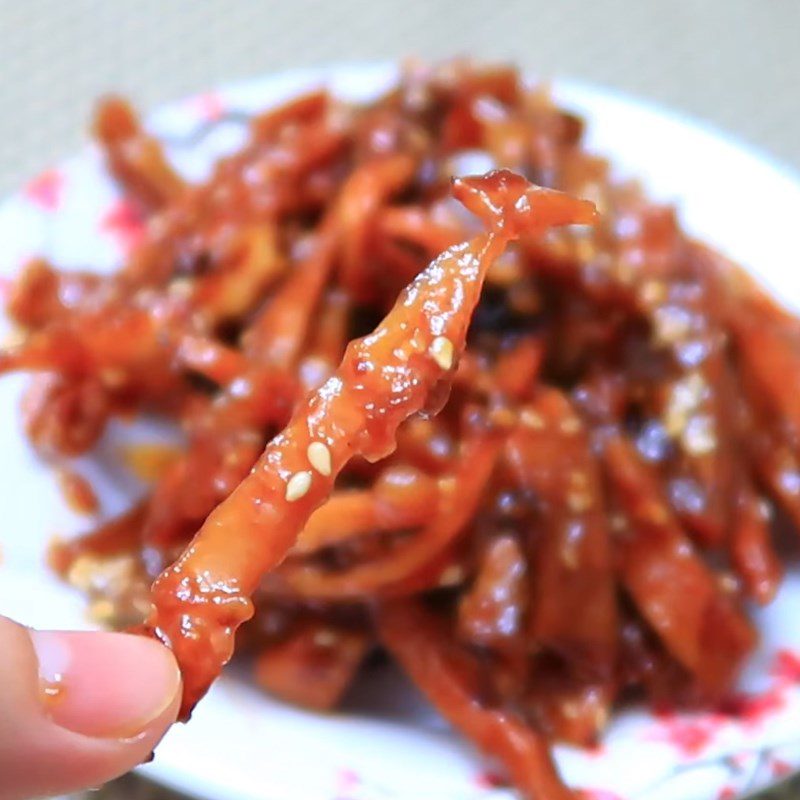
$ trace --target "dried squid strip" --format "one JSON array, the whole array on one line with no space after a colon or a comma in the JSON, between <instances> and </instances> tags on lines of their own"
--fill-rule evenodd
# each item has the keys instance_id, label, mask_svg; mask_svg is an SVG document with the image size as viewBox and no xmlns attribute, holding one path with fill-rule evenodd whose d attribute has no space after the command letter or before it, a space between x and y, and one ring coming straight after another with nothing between
<instances>
[{"instance_id":1,"label":"dried squid strip","mask_svg":"<svg viewBox=\"0 0 800 800\"><path fill-rule=\"evenodd\" d=\"M515 478L522 487L535 493L537 500L539 535L533 537L533 557L532 599L529 633L534 640L584 664L604 680L610 677L615 657L617 613L612 571L611 547L600 477L590 450L585 428L566 397L557 391L542 387L521 413L523 422L505 441L505 454Z\"/></svg>"},{"instance_id":2,"label":"dried squid strip","mask_svg":"<svg viewBox=\"0 0 800 800\"><path fill-rule=\"evenodd\" d=\"M349 629L325 622L310 620L291 632L284 640L267 646L256 658L255 669L256 682L272 694L288 702L321 711L334 709L351 683L371 644L371 637L364 631Z\"/></svg>"},{"instance_id":3,"label":"dried squid strip","mask_svg":"<svg viewBox=\"0 0 800 800\"><path fill-rule=\"evenodd\" d=\"M377 615L379 637L384 645L443 716L486 753L500 760L514 783L529 800L571 800L573 793L562 784L551 759L546 739L512 713L481 703L485 682L482 678L479 662L466 649L455 644L442 624L417 601L405 600L381 605Z\"/></svg>"},{"instance_id":4,"label":"dried squid strip","mask_svg":"<svg viewBox=\"0 0 800 800\"><path fill-rule=\"evenodd\" d=\"M140 204L144 210L151 212L161 208L178 198L187 189L183 179L173 170L165 156L160 142L145 132L132 108L125 100L117 97L108 97L100 104L95 114L94 131L96 137L104 148L111 172L124 188L126 193Z\"/></svg>"},{"instance_id":5,"label":"dried squid strip","mask_svg":"<svg viewBox=\"0 0 800 800\"><path fill-rule=\"evenodd\" d=\"M658 485L629 442L618 436L613 436L604 444L604 461L612 491L627 521L627 528L616 537L622 581L642 614L675 658L694 674L702 688L712 695L731 684L736 670L753 646L756 637L752 627L730 597L725 596L712 573L701 560L691 542L681 529L661 496Z\"/></svg>"},{"instance_id":6,"label":"dried squid strip","mask_svg":"<svg viewBox=\"0 0 800 800\"><path fill-rule=\"evenodd\" d=\"M211 513L181 558L157 579L152 589L154 608L146 629L173 649L184 677L183 715L184 719L231 657L235 630L254 613L251 596L265 573L282 561L315 508L330 494L336 474L356 453L376 461L392 452L397 427L406 418L424 407L434 386L449 378L464 346L468 325L489 265L500 255L506 244L522 232L543 231L552 226L593 221L593 205L535 187L509 172L496 172L480 178L459 179L453 186L459 200L491 225L490 232L442 253L406 290L381 324L368 337L351 342L336 373L301 405L284 431L271 441L248 477Z\"/></svg>"},{"instance_id":7,"label":"dried squid strip","mask_svg":"<svg viewBox=\"0 0 800 800\"><path fill-rule=\"evenodd\" d=\"M479 507L498 458L500 444L495 435L481 433L466 439L455 475L439 479L438 502L431 521L406 543L355 566L336 572L309 565L287 567L281 571L281 578L294 593L310 598L329 598L367 597L373 594L407 594L411 585L414 591L420 590L417 578L437 573L438 559L468 526Z\"/></svg>"}]
</instances>

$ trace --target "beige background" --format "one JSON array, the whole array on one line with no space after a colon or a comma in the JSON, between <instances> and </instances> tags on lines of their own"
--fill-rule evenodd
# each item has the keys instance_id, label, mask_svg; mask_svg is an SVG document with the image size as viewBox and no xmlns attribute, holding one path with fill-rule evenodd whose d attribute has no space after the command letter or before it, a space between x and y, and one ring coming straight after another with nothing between
<instances>
[{"instance_id":1,"label":"beige background","mask_svg":"<svg viewBox=\"0 0 800 800\"><path fill-rule=\"evenodd\" d=\"M432 58L461 54L516 61L542 75L568 75L631 92L715 123L800 171L800 0L493 0L317 0L0 0L0 194L11 190L24 179L73 151L80 144L93 97L112 89L130 94L143 108L229 80L292 66L346 60L383 60L411 54ZM140 781L128 780L109 786L100 797L118 800L149 800L155 791Z\"/></svg>"},{"instance_id":2,"label":"beige background","mask_svg":"<svg viewBox=\"0 0 800 800\"><path fill-rule=\"evenodd\" d=\"M94 96L111 89L127 92L144 107L228 80L291 66L340 60L393 58L412 53L431 58L464 53L517 61L539 73L574 76L641 95L714 122L800 169L800 0L473 0L200 0L0 0L0 192L7 191L27 177L73 150L79 144Z\"/></svg>"}]
</instances>

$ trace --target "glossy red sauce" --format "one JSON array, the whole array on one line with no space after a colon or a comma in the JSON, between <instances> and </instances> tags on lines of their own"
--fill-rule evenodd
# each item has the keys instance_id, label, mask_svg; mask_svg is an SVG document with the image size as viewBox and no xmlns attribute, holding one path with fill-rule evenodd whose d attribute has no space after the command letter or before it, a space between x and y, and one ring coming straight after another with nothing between
<instances>
[{"instance_id":1,"label":"glossy red sauce","mask_svg":"<svg viewBox=\"0 0 800 800\"><path fill-rule=\"evenodd\" d=\"M317 90L249 120L247 142L197 185L185 182L124 100L102 102L93 127L138 237L117 272L103 276L33 260L3 295L21 340L0 350L0 372L35 372L24 401L24 426L35 449L59 467L92 450L113 420L154 414L179 426L185 443L175 451L147 442L118 455L147 485L132 509L50 549L52 567L89 595L94 616L123 629L133 624L173 648L183 671L185 717L235 651L253 657L255 680L269 692L312 709L333 709L379 650L391 657L452 724L501 763L507 777L528 797L568 798L548 758L551 740L594 746L613 710L633 697L658 705L717 706L755 643L749 603L769 603L782 579L771 517L778 512L800 529L800 322L760 291L736 266L686 236L673 209L651 203L638 186L613 179L609 163L582 147L583 122L510 69L457 62L434 68L411 66L385 96L355 107ZM92 505L78 485L78 506ZM453 174L489 173L452 182Z\"/></svg>"}]
</instances>

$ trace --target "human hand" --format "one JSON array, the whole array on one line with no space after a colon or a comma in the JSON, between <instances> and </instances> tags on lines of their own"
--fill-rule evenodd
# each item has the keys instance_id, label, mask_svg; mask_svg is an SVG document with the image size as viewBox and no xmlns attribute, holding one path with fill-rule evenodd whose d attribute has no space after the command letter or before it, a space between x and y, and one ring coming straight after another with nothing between
<instances>
[{"instance_id":1,"label":"human hand","mask_svg":"<svg viewBox=\"0 0 800 800\"><path fill-rule=\"evenodd\" d=\"M63 793L98 785L123 773L145 760L177 716L180 696L180 676L172 653L153 640L121 633L32 631L0 616L0 800L15 800Z\"/></svg>"}]
</instances>

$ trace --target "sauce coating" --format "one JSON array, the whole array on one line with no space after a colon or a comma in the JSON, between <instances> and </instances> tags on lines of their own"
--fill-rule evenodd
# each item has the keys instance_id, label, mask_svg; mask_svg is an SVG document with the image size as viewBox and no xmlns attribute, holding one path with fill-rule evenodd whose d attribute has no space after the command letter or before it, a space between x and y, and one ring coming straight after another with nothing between
<instances>
[{"instance_id":1,"label":"sauce coating","mask_svg":"<svg viewBox=\"0 0 800 800\"><path fill-rule=\"evenodd\" d=\"M0 350L0 370L34 373L22 410L31 445L59 469L94 448L111 422L148 414L179 427L183 441L173 453L150 443L116 455L148 485L129 510L51 548L52 568L87 595L93 618L118 629L145 629L174 647L185 675L185 716L235 649L265 691L309 708L332 709L382 654L395 662L458 730L492 756L520 791L539 800L569 797L548 758L552 741L595 746L613 712L634 698L657 707L728 708L727 694L756 639L749 609L774 597L784 571L772 528L778 514L800 529L800 323L727 260L686 236L673 209L650 202L639 186L615 179L608 163L582 146L583 122L509 68L456 62L433 68L411 63L389 92L362 105L347 104L321 88L247 120L222 108L222 121L248 126L247 141L198 184L183 179L128 105L115 97L100 104L93 129L123 195L118 208L138 240L117 271L103 276L34 259L3 293L19 335ZM590 207L569 197L590 198L600 213L593 225L544 227L588 218ZM451 182L453 175L488 173L482 177Z\"/></svg>"},{"instance_id":2,"label":"sauce coating","mask_svg":"<svg viewBox=\"0 0 800 800\"><path fill-rule=\"evenodd\" d=\"M187 715L233 654L234 632L254 614L250 597L266 573L282 561L313 512L331 494L336 475L356 454L374 462L392 453L399 424L425 407L432 389L447 378L464 346L471 315L477 304L486 272L508 242L523 233L542 232L551 226L591 222L595 216L592 204L533 186L510 172L498 171L485 176L455 180L454 194L489 224L491 232L445 251L411 283L379 326L370 335L350 343L336 372L300 406L285 429L271 441L249 474L209 516L182 556L155 581L152 591L154 610L145 627L174 651L184 679L183 717ZM312 444L326 447L326 470L312 470L308 452ZM443 355L442 342L446 342L447 358Z\"/></svg>"}]
</instances>

